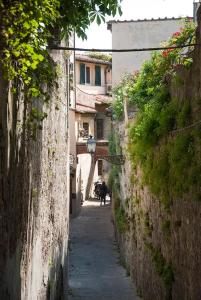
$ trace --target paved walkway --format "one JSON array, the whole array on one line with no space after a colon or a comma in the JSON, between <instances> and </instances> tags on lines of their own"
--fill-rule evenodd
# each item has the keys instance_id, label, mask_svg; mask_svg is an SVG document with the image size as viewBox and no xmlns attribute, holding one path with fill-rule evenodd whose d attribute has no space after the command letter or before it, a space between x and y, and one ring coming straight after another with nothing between
<instances>
[{"instance_id":1,"label":"paved walkway","mask_svg":"<svg viewBox=\"0 0 201 300\"><path fill-rule=\"evenodd\" d=\"M113 235L113 226L111 222L110 207L107 203L105 206L100 206L99 202L91 201L85 201L83 206L81 216L71 220L70 229L71 242L70 245L70 254L69 263L70 267L69 274L69 295L70 300L138 300L133 286L129 277L126 276L126 271L119 263L119 257Z\"/></svg>"}]
</instances>

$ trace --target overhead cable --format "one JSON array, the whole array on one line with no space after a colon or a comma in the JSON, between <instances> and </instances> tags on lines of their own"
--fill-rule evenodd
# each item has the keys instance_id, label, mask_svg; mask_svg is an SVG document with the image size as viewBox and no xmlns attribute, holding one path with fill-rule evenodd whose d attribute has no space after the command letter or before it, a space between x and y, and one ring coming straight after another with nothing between
<instances>
[{"instance_id":1,"label":"overhead cable","mask_svg":"<svg viewBox=\"0 0 201 300\"><path fill-rule=\"evenodd\" d=\"M174 46L158 47L141 48L125 49L107 49L83 48L72 47L58 46L49 46L48 49L53 50L65 50L74 51L93 52L133 52L152 51L161 50L176 49L189 47L196 46L200 46L201 44L193 43L191 44L186 44L178 46Z\"/></svg>"},{"instance_id":2,"label":"overhead cable","mask_svg":"<svg viewBox=\"0 0 201 300\"><path fill-rule=\"evenodd\" d=\"M175 134L181 132L192 128L196 126L201 124L201 120L200 120L196 122L192 124L191 124L188 126L174 130L170 133L172 134Z\"/></svg>"}]
</instances>

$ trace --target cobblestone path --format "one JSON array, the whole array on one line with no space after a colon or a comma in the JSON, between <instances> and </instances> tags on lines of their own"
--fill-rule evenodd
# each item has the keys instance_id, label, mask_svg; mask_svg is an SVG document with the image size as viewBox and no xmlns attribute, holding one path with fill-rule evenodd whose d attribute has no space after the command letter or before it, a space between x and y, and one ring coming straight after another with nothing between
<instances>
[{"instance_id":1,"label":"cobblestone path","mask_svg":"<svg viewBox=\"0 0 201 300\"><path fill-rule=\"evenodd\" d=\"M126 276L126 272L119 262L119 256L113 234L113 226L111 222L110 207L108 204L101 206L98 202L92 201L85 201L81 215L76 218L71 220L70 227L70 239L69 274L69 300L138 300L134 287L131 282L130 278Z\"/></svg>"}]
</instances>

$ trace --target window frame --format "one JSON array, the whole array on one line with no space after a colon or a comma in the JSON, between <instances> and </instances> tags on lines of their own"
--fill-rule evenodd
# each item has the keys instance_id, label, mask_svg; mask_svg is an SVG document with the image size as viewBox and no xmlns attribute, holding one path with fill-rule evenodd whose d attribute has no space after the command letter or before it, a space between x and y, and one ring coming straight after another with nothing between
<instances>
[{"instance_id":1,"label":"window frame","mask_svg":"<svg viewBox=\"0 0 201 300\"><path fill-rule=\"evenodd\" d=\"M89 135L89 123L87 122L83 122L82 125L83 128L86 133L84 136L84 137L88 137ZM88 128L85 128L85 126L86 124L87 126L86 127Z\"/></svg>"},{"instance_id":2,"label":"window frame","mask_svg":"<svg viewBox=\"0 0 201 300\"><path fill-rule=\"evenodd\" d=\"M91 67L87 65L84 63L80 63L80 84L83 85L91 85Z\"/></svg>"},{"instance_id":3,"label":"window frame","mask_svg":"<svg viewBox=\"0 0 201 300\"><path fill-rule=\"evenodd\" d=\"M96 135L98 140L104 139L104 119L102 118L98 118L96 121ZM99 127L99 126L102 122L102 128ZM100 130L102 134L99 134Z\"/></svg>"}]
</instances>

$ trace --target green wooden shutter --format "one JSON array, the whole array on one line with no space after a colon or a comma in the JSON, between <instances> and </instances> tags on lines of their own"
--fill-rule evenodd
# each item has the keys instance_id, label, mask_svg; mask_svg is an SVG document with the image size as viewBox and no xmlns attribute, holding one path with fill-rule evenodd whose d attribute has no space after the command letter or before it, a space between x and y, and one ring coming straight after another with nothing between
<instances>
[{"instance_id":1,"label":"green wooden shutter","mask_svg":"<svg viewBox=\"0 0 201 300\"><path fill-rule=\"evenodd\" d=\"M82 64L81 62L80 67L80 84L85 84L85 64Z\"/></svg>"},{"instance_id":2,"label":"green wooden shutter","mask_svg":"<svg viewBox=\"0 0 201 300\"><path fill-rule=\"evenodd\" d=\"M95 85L100 86L101 86L101 67L99 66L95 66Z\"/></svg>"},{"instance_id":3,"label":"green wooden shutter","mask_svg":"<svg viewBox=\"0 0 201 300\"><path fill-rule=\"evenodd\" d=\"M89 84L90 84L90 67L86 67L86 83Z\"/></svg>"}]
</instances>

